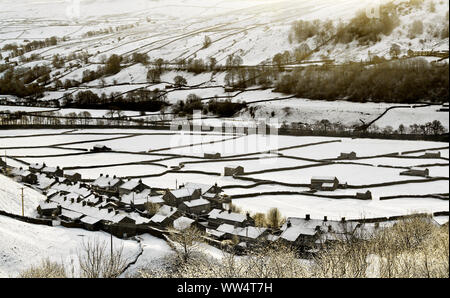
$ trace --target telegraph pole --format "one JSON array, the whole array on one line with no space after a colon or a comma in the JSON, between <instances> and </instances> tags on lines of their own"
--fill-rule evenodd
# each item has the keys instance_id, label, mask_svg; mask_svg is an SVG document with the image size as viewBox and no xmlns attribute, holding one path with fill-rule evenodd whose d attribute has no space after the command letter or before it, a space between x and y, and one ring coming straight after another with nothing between
<instances>
[{"instance_id":1,"label":"telegraph pole","mask_svg":"<svg viewBox=\"0 0 450 298\"><path fill-rule=\"evenodd\" d=\"M21 187L21 193L22 209L22 216L24 216L24 189L25 188Z\"/></svg>"},{"instance_id":2,"label":"telegraph pole","mask_svg":"<svg viewBox=\"0 0 450 298\"><path fill-rule=\"evenodd\" d=\"M109 228L111 228L110 232L111 236L111 262L113 259L113 240L112 227Z\"/></svg>"}]
</instances>

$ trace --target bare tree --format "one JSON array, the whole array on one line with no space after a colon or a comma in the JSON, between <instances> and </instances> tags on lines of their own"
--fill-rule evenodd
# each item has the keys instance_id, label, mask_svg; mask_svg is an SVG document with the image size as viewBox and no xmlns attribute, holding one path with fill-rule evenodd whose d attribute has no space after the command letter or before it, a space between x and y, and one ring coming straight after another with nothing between
<instances>
[{"instance_id":1,"label":"bare tree","mask_svg":"<svg viewBox=\"0 0 450 298\"><path fill-rule=\"evenodd\" d=\"M278 208L271 208L268 212L266 216L266 220L267 226L273 228L277 229L278 228L284 223L284 219L281 214L281 213Z\"/></svg>"},{"instance_id":2,"label":"bare tree","mask_svg":"<svg viewBox=\"0 0 450 298\"><path fill-rule=\"evenodd\" d=\"M96 239L94 240L90 240L82 243L82 249L78 256L80 264L81 276L87 278L117 278L125 269L127 265L127 261L124 257L123 252L123 245L117 248L111 253L109 252L107 242Z\"/></svg>"},{"instance_id":3,"label":"bare tree","mask_svg":"<svg viewBox=\"0 0 450 298\"><path fill-rule=\"evenodd\" d=\"M196 254L200 252L201 248L200 246L203 241L203 233L196 228L191 226L191 227L182 231L178 231L174 229L171 229L170 234L170 238L176 243L175 248L179 262L185 263L195 258ZM176 244L180 245L178 248Z\"/></svg>"}]
</instances>

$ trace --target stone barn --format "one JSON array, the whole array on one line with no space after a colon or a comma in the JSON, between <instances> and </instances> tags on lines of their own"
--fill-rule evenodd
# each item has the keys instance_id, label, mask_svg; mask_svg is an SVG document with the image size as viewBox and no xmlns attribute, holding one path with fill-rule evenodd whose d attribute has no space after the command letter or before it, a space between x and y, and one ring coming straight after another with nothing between
<instances>
[{"instance_id":1,"label":"stone barn","mask_svg":"<svg viewBox=\"0 0 450 298\"><path fill-rule=\"evenodd\" d=\"M229 176L240 175L244 174L244 168L241 166L228 166L224 168L224 176Z\"/></svg>"},{"instance_id":2,"label":"stone barn","mask_svg":"<svg viewBox=\"0 0 450 298\"><path fill-rule=\"evenodd\" d=\"M428 158L432 159L436 158L437 159L441 158L441 152L437 151L439 152L426 152L421 156L420 157L424 158Z\"/></svg>"},{"instance_id":3,"label":"stone barn","mask_svg":"<svg viewBox=\"0 0 450 298\"><path fill-rule=\"evenodd\" d=\"M219 153L204 153L204 158L209 159L217 159L221 158L221 154Z\"/></svg>"},{"instance_id":4,"label":"stone barn","mask_svg":"<svg viewBox=\"0 0 450 298\"><path fill-rule=\"evenodd\" d=\"M338 159L347 160L352 160L357 159L357 154L354 152L342 152L338 158Z\"/></svg>"},{"instance_id":5,"label":"stone barn","mask_svg":"<svg viewBox=\"0 0 450 298\"><path fill-rule=\"evenodd\" d=\"M102 145L96 144L98 145L94 145L94 147L89 151L94 152L108 152L112 151L112 149L104 145Z\"/></svg>"},{"instance_id":6,"label":"stone barn","mask_svg":"<svg viewBox=\"0 0 450 298\"><path fill-rule=\"evenodd\" d=\"M401 172L400 175L411 176L428 177L429 177L429 170L428 168L422 169L424 168L411 168L411 169Z\"/></svg>"},{"instance_id":7,"label":"stone barn","mask_svg":"<svg viewBox=\"0 0 450 298\"><path fill-rule=\"evenodd\" d=\"M311 188L317 190L328 191L332 191L336 190L339 186L339 180L335 177L313 177L311 180Z\"/></svg>"},{"instance_id":8,"label":"stone barn","mask_svg":"<svg viewBox=\"0 0 450 298\"><path fill-rule=\"evenodd\" d=\"M370 190L368 190L364 193L359 192L356 194L356 198L362 200L372 200L372 194Z\"/></svg>"}]
</instances>

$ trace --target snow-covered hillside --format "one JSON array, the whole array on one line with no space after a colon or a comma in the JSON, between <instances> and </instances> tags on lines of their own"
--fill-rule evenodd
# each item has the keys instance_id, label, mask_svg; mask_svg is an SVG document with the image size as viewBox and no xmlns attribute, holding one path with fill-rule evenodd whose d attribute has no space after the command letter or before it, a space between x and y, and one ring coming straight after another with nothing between
<instances>
[{"instance_id":1,"label":"snow-covered hillside","mask_svg":"<svg viewBox=\"0 0 450 298\"><path fill-rule=\"evenodd\" d=\"M0 174L0 209L11 214L22 215L22 198L21 200L22 189L23 187L24 199L24 212L25 216L32 216L36 215L36 208L40 202L46 199L46 197L34 190L24 186Z\"/></svg>"},{"instance_id":2,"label":"snow-covered hillside","mask_svg":"<svg viewBox=\"0 0 450 298\"><path fill-rule=\"evenodd\" d=\"M62 227L50 227L46 226L29 224L6 217L0 215L0 277L15 277L22 271L33 265L39 265L43 259L49 259L56 262L64 263L67 267L69 275L73 266L75 270L74 274L78 275L78 255L81 251L83 241L98 240L109 244L110 239L110 235L104 232L91 232L79 229L69 229ZM131 240L122 240L114 237L113 244L117 247L123 247L125 257L131 260L135 259L140 250L138 242ZM156 238L149 236L145 239L151 241Z\"/></svg>"},{"instance_id":3,"label":"snow-covered hillside","mask_svg":"<svg viewBox=\"0 0 450 298\"><path fill-rule=\"evenodd\" d=\"M448 32L448 2L440 0L424 0L422 5L403 4L407 8L397 12L398 24L389 35L380 34L377 41L361 44L356 40L347 43L331 41L319 46L317 34L301 42L291 38L293 22L300 20L311 22L319 20L317 31L324 32L323 24L329 20L337 31L340 23L347 24L359 13L371 8L378 9L376 5L393 1L351 0L339 1L317 0L228 0L179 0L157 1L133 0L127 1L111 0L81 1L78 16L74 2L49 0L40 2L0 0L2 15L0 22L0 48L10 44L22 45L54 36L58 37L58 44L35 49L25 53L24 57L39 56L36 61L26 62L20 57L10 57L9 61L25 67L48 65L51 69L51 78L40 101L57 100L61 103L65 93L70 93L75 98L80 92L89 90L100 97L127 93L139 89L167 91L167 102L172 104L185 99L190 94L195 94L206 101L216 96L249 103L262 100L282 98L287 95L266 90L247 90L243 92L227 92L224 87L226 72L195 74L183 71L166 71L161 76L162 83L150 83L147 79L147 71L154 66L131 62L124 63L121 70L113 75L106 75L84 83L77 87L62 88L56 84L72 80L82 82L85 71L95 72L109 56L116 54L128 59L135 53L147 54L152 62L159 58L172 63L180 59L201 58L206 62L213 57L219 64L224 65L228 56L233 54L242 57L243 65L254 65L272 60L274 55L287 51L292 52L307 44L310 49L316 49L307 60L332 59L337 62L366 61L376 56L392 59L390 51L393 45L398 48L400 58L410 51L437 51L448 50L450 40L442 33ZM272 113L288 122L314 123L323 119L350 125L377 118L388 106L384 104L359 104L343 102L310 101L300 98L251 104L255 111L241 111L239 117L252 120L253 116L266 117ZM417 124L438 120L448 129L448 118L442 113L436 113L436 108L430 108L394 110L390 112L376 124L380 127ZM170 85L178 74L183 76L190 87L183 90L172 89ZM55 67L52 61L55 54L67 58L64 67ZM2 50L0 64L4 63L11 54L8 50ZM410 0L396 0L392 3L409 3ZM73 54L90 56L87 61ZM439 57L425 57L430 61L437 61ZM210 38L210 44L205 46L205 37ZM447 58L439 63L449 63Z\"/></svg>"}]
</instances>

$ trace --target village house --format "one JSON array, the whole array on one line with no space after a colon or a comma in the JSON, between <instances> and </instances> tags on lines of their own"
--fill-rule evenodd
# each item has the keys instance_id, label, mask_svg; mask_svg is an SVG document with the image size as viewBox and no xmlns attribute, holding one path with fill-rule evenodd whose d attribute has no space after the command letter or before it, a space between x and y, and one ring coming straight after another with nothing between
<instances>
[{"instance_id":1,"label":"village house","mask_svg":"<svg viewBox=\"0 0 450 298\"><path fill-rule=\"evenodd\" d=\"M222 190L217 184L211 185L207 184L195 183L187 182L189 183L185 183L184 187L187 188L196 189L200 189L201 191L201 195L210 194L217 194L221 192L222 192Z\"/></svg>"},{"instance_id":2,"label":"village house","mask_svg":"<svg viewBox=\"0 0 450 298\"><path fill-rule=\"evenodd\" d=\"M85 202L86 202L87 205L92 207L98 205L100 202L102 198L102 197L96 194L92 193L86 197L84 197L82 201Z\"/></svg>"},{"instance_id":3,"label":"village house","mask_svg":"<svg viewBox=\"0 0 450 298\"><path fill-rule=\"evenodd\" d=\"M59 215L58 216L62 221L69 222L76 222L76 223L80 222L80 219L84 216L83 214L78 212L72 211L65 209L61 209L61 211Z\"/></svg>"},{"instance_id":4,"label":"village house","mask_svg":"<svg viewBox=\"0 0 450 298\"><path fill-rule=\"evenodd\" d=\"M422 169L424 168L411 168L411 169L401 172L400 175L413 176L425 177L429 177L429 170L428 168Z\"/></svg>"},{"instance_id":5,"label":"village house","mask_svg":"<svg viewBox=\"0 0 450 298\"><path fill-rule=\"evenodd\" d=\"M39 204L37 208L37 210L40 216L44 216L49 217L55 214L56 213L58 213L58 204L51 202L48 200L47 200L40 203Z\"/></svg>"},{"instance_id":6,"label":"village house","mask_svg":"<svg viewBox=\"0 0 450 298\"><path fill-rule=\"evenodd\" d=\"M211 205L211 209L226 209L225 206L225 205L230 203L232 201L228 197L219 195L219 194L210 193L206 193L202 195L202 198L207 200L209 201Z\"/></svg>"},{"instance_id":7,"label":"village house","mask_svg":"<svg viewBox=\"0 0 450 298\"><path fill-rule=\"evenodd\" d=\"M73 171L64 171L64 177L73 183L81 182L82 178L81 174L78 173Z\"/></svg>"},{"instance_id":8,"label":"village house","mask_svg":"<svg viewBox=\"0 0 450 298\"><path fill-rule=\"evenodd\" d=\"M216 229L220 234L220 232L226 234L222 237L225 239L232 239L236 236L239 242L243 242L252 244L260 241L264 241L266 236L269 234L267 228L255 227L254 226L238 227L228 224L222 224Z\"/></svg>"},{"instance_id":9,"label":"village house","mask_svg":"<svg viewBox=\"0 0 450 298\"><path fill-rule=\"evenodd\" d=\"M332 191L336 190L339 186L339 180L335 177L315 177L311 178L311 188L315 190L328 191Z\"/></svg>"},{"instance_id":10,"label":"village house","mask_svg":"<svg viewBox=\"0 0 450 298\"><path fill-rule=\"evenodd\" d=\"M204 153L204 158L209 159L217 159L221 158L221 154L217 152L218 153Z\"/></svg>"},{"instance_id":11,"label":"village house","mask_svg":"<svg viewBox=\"0 0 450 298\"><path fill-rule=\"evenodd\" d=\"M55 167L51 167L45 166L45 167L41 169L41 173L45 174L46 175L49 177L62 177L64 176L64 172L63 171L59 166Z\"/></svg>"},{"instance_id":12,"label":"village house","mask_svg":"<svg viewBox=\"0 0 450 298\"><path fill-rule=\"evenodd\" d=\"M37 176L33 173L32 173L28 170L23 170L23 168L18 168L20 169L14 168L12 168L10 172L10 175L14 176L18 182L30 184L36 184L37 182Z\"/></svg>"},{"instance_id":13,"label":"village house","mask_svg":"<svg viewBox=\"0 0 450 298\"><path fill-rule=\"evenodd\" d=\"M52 185L50 190L55 190L62 193L67 194L75 194L79 196L84 199L92 194L91 190L88 189L83 185L79 183L75 184L55 183L57 184Z\"/></svg>"},{"instance_id":14,"label":"village house","mask_svg":"<svg viewBox=\"0 0 450 298\"><path fill-rule=\"evenodd\" d=\"M240 175L244 174L244 168L241 166L228 166L224 168L224 176L231 176Z\"/></svg>"},{"instance_id":15,"label":"village house","mask_svg":"<svg viewBox=\"0 0 450 298\"><path fill-rule=\"evenodd\" d=\"M291 244L303 249L312 249L324 244L324 241L331 241L344 238L343 237L352 235L358 224L354 222L346 221L344 217L339 221L328 220L326 216L322 220L316 219L312 219L308 213L304 218L296 218L292 217L288 218L282 228L281 227L282 232L279 238L280 241Z\"/></svg>"},{"instance_id":16,"label":"village house","mask_svg":"<svg viewBox=\"0 0 450 298\"><path fill-rule=\"evenodd\" d=\"M205 233L207 236L214 240L221 241L226 239L224 238L228 235L224 232L222 232L215 229L206 228Z\"/></svg>"},{"instance_id":17,"label":"village house","mask_svg":"<svg viewBox=\"0 0 450 298\"><path fill-rule=\"evenodd\" d=\"M159 195L154 191L150 189L145 189L139 193L134 193L134 192L127 194L122 195L119 205L124 206L128 205L131 206L141 211L145 211L147 204L157 204L160 206L164 204L163 195Z\"/></svg>"},{"instance_id":18,"label":"village house","mask_svg":"<svg viewBox=\"0 0 450 298\"><path fill-rule=\"evenodd\" d=\"M42 169L46 167L45 163L33 163L29 165L29 171L33 173L40 173Z\"/></svg>"},{"instance_id":19,"label":"village house","mask_svg":"<svg viewBox=\"0 0 450 298\"><path fill-rule=\"evenodd\" d=\"M55 177L55 178L57 182L57 183L62 184L69 186L73 185L72 184L72 182L66 178L64 177Z\"/></svg>"},{"instance_id":20,"label":"village house","mask_svg":"<svg viewBox=\"0 0 450 298\"><path fill-rule=\"evenodd\" d=\"M182 202L187 201L195 200L200 198L201 194L201 189L189 188L184 187L176 190L167 190L163 197L164 200L168 205L178 207Z\"/></svg>"},{"instance_id":21,"label":"village house","mask_svg":"<svg viewBox=\"0 0 450 298\"><path fill-rule=\"evenodd\" d=\"M98 231L100 230L102 226L101 219L99 218L87 216L83 216L80 220L86 230L93 231Z\"/></svg>"},{"instance_id":22,"label":"village house","mask_svg":"<svg viewBox=\"0 0 450 298\"><path fill-rule=\"evenodd\" d=\"M99 176L91 185L93 189L100 193L110 195L118 195L119 193L119 188L123 183L123 181L115 176L111 177L107 175L100 174L100 178Z\"/></svg>"},{"instance_id":23,"label":"village house","mask_svg":"<svg viewBox=\"0 0 450 298\"><path fill-rule=\"evenodd\" d=\"M111 209L117 210L119 209L119 205L113 201L109 200L102 200L97 204L94 206L100 209Z\"/></svg>"},{"instance_id":24,"label":"village house","mask_svg":"<svg viewBox=\"0 0 450 298\"><path fill-rule=\"evenodd\" d=\"M230 210L225 210L213 209L207 216L208 221L211 226L217 227L225 223L238 227L253 226L255 225L254 220L248 215L250 214L244 215L239 213L235 213Z\"/></svg>"},{"instance_id":25,"label":"village house","mask_svg":"<svg viewBox=\"0 0 450 298\"><path fill-rule=\"evenodd\" d=\"M42 192L45 193L50 190L50 188L56 184L57 184L57 180L55 178L49 177L48 177L44 174L36 174L37 180L36 186L35 187Z\"/></svg>"},{"instance_id":26,"label":"village house","mask_svg":"<svg viewBox=\"0 0 450 298\"><path fill-rule=\"evenodd\" d=\"M105 209L101 209L97 207L88 206L87 202L81 200L73 195L66 196L58 195L51 198L51 201L60 205L61 211L66 210L78 213L84 216L79 220L84 226L85 229L95 231L103 228L103 229L108 230L118 237L132 236L136 233L136 229L135 225L138 223L143 223L148 222L146 219L142 218L138 215L131 216L130 214L125 214L111 208Z\"/></svg>"},{"instance_id":27,"label":"village house","mask_svg":"<svg viewBox=\"0 0 450 298\"><path fill-rule=\"evenodd\" d=\"M150 218L150 224L154 225L161 228L167 228L170 226L172 226L174 221L181 216L181 214L177 208L172 206L170 206L164 205L160 207L158 211L154 216Z\"/></svg>"},{"instance_id":28,"label":"village house","mask_svg":"<svg viewBox=\"0 0 450 298\"><path fill-rule=\"evenodd\" d=\"M347 160L353 160L357 159L357 155L356 153L352 151L353 152L342 152L338 158L338 159Z\"/></svg>"},{"instance_id":29,"label":"village house","mask_svg":"<svg viewBox=\"0 0 450 298\"><path fill-rule=\"evenodd\" d=\"M179 205L179 209L184 212L192 214L199 215L207 214L209 213L211 209L211 205L209 201L205 199L201 198L198 199L189 201L184 201Z\"/></svg>"},{"instance_id":30,"label":"village house","mask_svg":"<svg viewBox=\"0 0 450 298\"><path fill-rule=\"evenodd\" d=\"M135 193L139 193L146 189L149 189L149 186L145 185L142 181L142 180L137 181L135 180L131 180L131 179L119 186L119 196L122 196L126 194Z\"/></svg>"}]
</instances>

